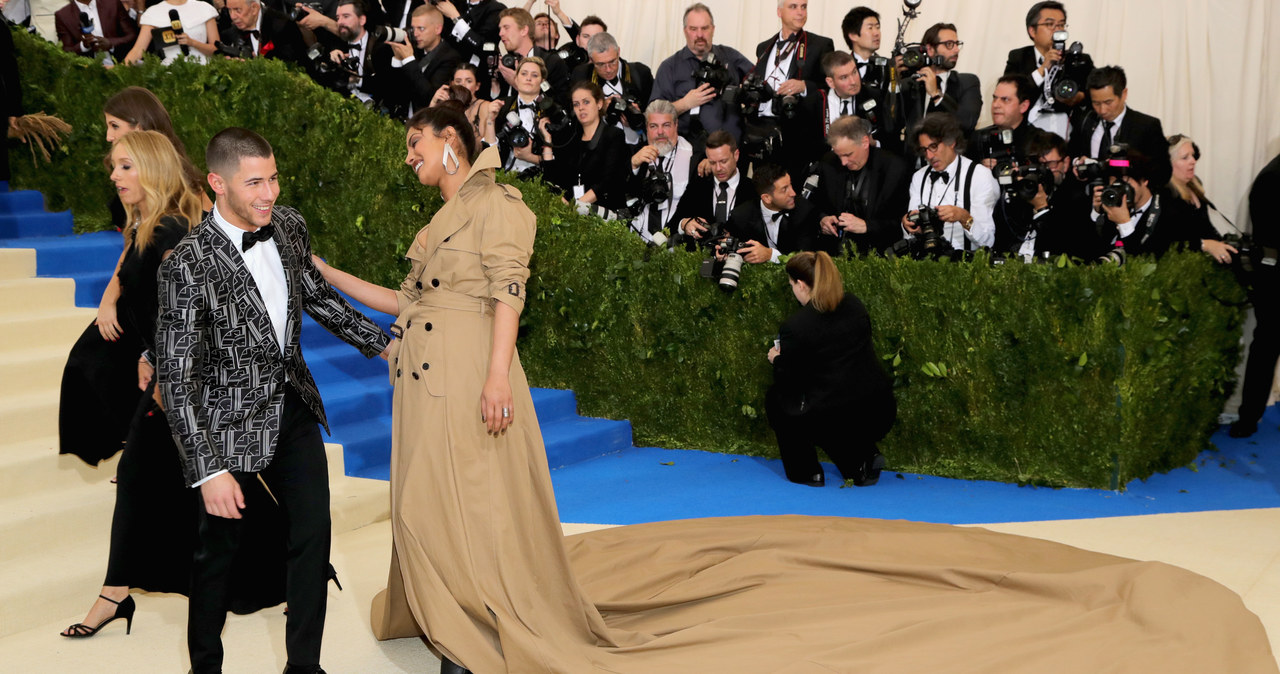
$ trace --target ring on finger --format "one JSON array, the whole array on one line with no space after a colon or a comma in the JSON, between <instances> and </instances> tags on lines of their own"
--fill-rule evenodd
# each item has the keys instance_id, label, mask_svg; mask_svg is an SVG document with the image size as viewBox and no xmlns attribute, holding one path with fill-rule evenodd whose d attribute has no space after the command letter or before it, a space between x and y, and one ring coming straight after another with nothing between
<instances>
[{"instance_id":1,"label":"ring on finger","mask_svg":"<svg viewBox=\"0 0 1280 674\"><path fill-rule=\"evenodd\" d=\"M502 417L505 418L509 418L510 416L510 409L506 407L502 408Z\"/></svg>"}]
</instances>

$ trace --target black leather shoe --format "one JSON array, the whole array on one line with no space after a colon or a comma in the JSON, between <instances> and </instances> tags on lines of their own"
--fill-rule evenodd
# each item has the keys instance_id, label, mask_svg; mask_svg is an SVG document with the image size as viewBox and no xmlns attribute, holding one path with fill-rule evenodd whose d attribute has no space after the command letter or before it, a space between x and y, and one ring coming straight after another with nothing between
<instances>
[{"instance_id":1,"label":"black leather shoe","mask_svg":"<svg viewBox=\"0 0 1280 674\"><path fill-rule=\"evenodd\" d=\"M1257 432L1257 423L1242 420L1238 420L1231 425L1227 435L1233 438L1245 438L1250 437Z\"/></svg>"},{"instance_id":2,"label":"black leather shoe","mask_svg":"<svg viewBox=\"0 0 1280 674\"><path fill-rule=\"evenodd\" d=\"M440 668L440 674L471 674L471 671L453 662L447 658L442 658Z\"/></svg>"},{"instance_id":3,"label":"black leather shoe","mask_svg":"<svg viewBox=\"0 0 1280 674\"><path fill-rule=\"evenodd\" d=\"M864 465L860 475L854 479L854 485L860 487L876 485L878 481L885 464L885 459L880 453L876 452Z\"/></svg>"},{"instance_id":4,"label":"black leather shoe","mask_svg":"<svg viewBox=\"0 0 1280 674\"><path fill-rule=\"evenodd\" d=\"M284 674L326 674L322 668L318 665L303 667L295 666L287 664L284 670Z\"/></svg>"},{"instance_id":5,"label":"black leather shoe","mask_svg":"<svg viewBox=\"0 0 1280 674\"><path fill-rule=\"evenodd\" d=\"M820 472L815 474L808 480L800 480L788 478L791 481L797 484L814 487L823 487L825 484L824 474Z\"/></svg>"}]
</instances>

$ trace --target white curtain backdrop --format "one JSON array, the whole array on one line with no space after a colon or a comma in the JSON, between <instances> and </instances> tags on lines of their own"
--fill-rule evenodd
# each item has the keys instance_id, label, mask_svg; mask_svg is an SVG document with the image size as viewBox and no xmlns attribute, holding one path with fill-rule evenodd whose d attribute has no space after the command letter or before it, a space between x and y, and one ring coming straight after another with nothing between
<instances>
[{"instance_id":1,"label":"white curtain backdrop","mask_svg":"<svg viewBox=\"0 0 1280 674\"><path fill-rule=\"evenodd\" d=\"M1129 106L1160 118L1167 134L1183 133L1195 139L1204 153L1197 170L1215 204L1242 229L1247 223L1247 195L1254 176L1280 149L1280 0L1066 0L1071 41L1080 40L1097 65L1122 65L1129 79ZM1031 44L1025 30L1024 16L1034 0L924 0L906 38L917 42L927 27L939 21L954 23L965 46L957 70L978 74L983 84L984 100L988 100L1010 49ZM577 20L594 13L602 18L621 45L623 58L645 62L656 71L659 63L684 45L680 19L691 0L562 0L562 9ZM716 43L733 46L754 60L754 46L778 30L775 0L703 0L715 13ZM834 39L838 48L845 48L839 25L845 13L859 3L880 12L883 26L882 55L891 51L902 4L888 0L830 2L810 0L808 30ZM533 12L546 11L545 2L536 1ZM989 113L984 111L980 124L989 124ZM510 6L520 6L520 0L503 0Z\"/></svg>"}]
</instances>

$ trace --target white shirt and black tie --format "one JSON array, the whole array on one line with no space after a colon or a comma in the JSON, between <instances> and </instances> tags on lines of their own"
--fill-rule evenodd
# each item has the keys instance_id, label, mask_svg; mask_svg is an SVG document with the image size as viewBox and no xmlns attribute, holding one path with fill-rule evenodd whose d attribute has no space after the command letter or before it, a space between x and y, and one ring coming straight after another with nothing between
<instances>
[{"instance_id":1,"label":"white shirt and black tie","mask_svg":"<svg viewBox=\"0 0 1280 674\"><path fill-rule=\"evenodd\" d=\"M1045 90L1046 82L1051 86L1058 69L1056 65L1041 74L1039 68L1044 64L1044 55L1037 53L1036 70L1032 71L1031 78L1040 89L1042 96L1030 107L1027 118L1028 122L1038 128L1047 132L1055 133L1065 140L1069 139L1070 125L1068 112L1054 112L1054 100L1050 92Z\"/></svg>"},{"instance_id":2,"label":"white shirt and black tie","mask_svg":"<svg viewBox=\"0 0 1280 674\"><path fill-rule=\"evenodd\" d=\"M713 191L713 213L717 222L725 223L735 204L736 194L741 178L740 172L736 171L727 180L718 182L716 187Z\"/></svg>"},{"instance_id":3,"label":"white shirt and black tie","mask_svg":"<svg viewBox=\"0 0 1280 674\"><path fill-rule=\"evenodd\" d=\"M251 232L231 224L220 213L219 204L215 203L212 211L214 222L228 238L252 277L268 314L276 339L277 345L283 355L288 327L288 289L283 264L278 247L274 238L256 241L245 250L245 236ZM228 471L224 470L212 474L192 485L196 487Z\"/></svg>"},{"instance_id":4,"label":"white shirt and black tie","mask_svg":"<svg viewBox=\"0 0 1280 674\"><path fill-rule=\"evenodd\" d=\"M1127 105L1118 116L1110 122L1101 119L1092 133L1090 146L1092 158L1097 158L1111 145L1115 143L1115 136L1127 112Z\"/></svg>"},{"instance_id":5,"label":"white shirt and black tie","mask_svg":"<svg viewBox=\"0 0 1280 674\"><path fill-rule=\"evenodd\" d=\"M765 80L771 89L776 92L781 84L786 81L798 49L800 34L795 32L788 40L777 39L774 44L764 62L766 70ZM773 102L771 98L759 106L759 115L763 117L773 117ZM807 92L803 90L796 95L803 97Z\"/></svg>"},{"instance_id":6,"label":"white shirt and black tie","mask_svg":"<svg viewBox=\"0 0 1280 674\"><path fill-rule=\"evenodd\" d=\"M976 247L990 247L995 241L994 207L999 196L1000 187L990 170L978 163L973 169L972 184L968 186L970 202L969 214L975 219L969 230L965 230L961 222L945 222L943 229L944 236L956 249L964 250ZM972 160L958 155L943 172L935 172L927 165L914 173L910 184L908 208L915 211L922 206L937 207L943 205L951 205L964 208L965 182ZM908 238L914 236L903 227L903 235ZM966 247L966 238L973 244Z\"/></svg>"},{"instance_id":7,"label":"white shirt and black tie","mask_svg":"<svg viewBox=\"0 0 1280 674\"><path fill-rule=\"evenodd\" d=\"M781 254L778 248L778 241L781 225L786 216L785 211L775 211L767 207L761 200L761 215L765 225L767 241L761 242L770 249L770 262L777 263L779 262Z\"/></svg>"}]
</instances>

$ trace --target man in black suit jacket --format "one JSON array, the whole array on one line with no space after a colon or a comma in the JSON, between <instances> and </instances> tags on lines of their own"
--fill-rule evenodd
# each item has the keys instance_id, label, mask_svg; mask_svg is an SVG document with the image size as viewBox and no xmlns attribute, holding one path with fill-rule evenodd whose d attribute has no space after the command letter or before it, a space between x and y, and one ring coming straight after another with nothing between
<instances>
[{"instance_id":1,"label":"man in black suit jacket","mask_svg":"<svg viewBox=\"0 0 1280 674\"><path fill-rule=\"evenodd\" d=\"M908 193L912 172L910 166L894 152L872 146L870 123L860 117L844 116L832 124L827 137L831 150L818 164L819 184L810 197L819 215L822 234L838 238L842 252L863 254L883 251L902 238L899 222L901 215L908 210Z\"/></svg>"},{"instance_id":2,"label":"man in black suit jacket","mask_svg":"<svg viewBox=\"0 0 1280 674\"><path fill-rule=\"evenodd\" d=\"M973 132L981 112L982 102L980 80L976 75L954 71L963 45L953 24L937 23L927 30L922 41L929 56L942 55L946 63L935 68L928 67L921 69L914 79L905 83L902 93L907 129L908 147L915 134L910 129L931 112L947 112L955 115L965 136Z\"/></svg>"},{"instance_id":3,"label":"man in black suit jacket","mask_svg":"<svg viewBox=\"0 0 1280 674\"><path fill-rule=\"evenodd\" d=\"M619 100L625 101L628 96L635 98L635 103L629 106L629 117L638 124L634 128L623 115L616 126L624 131L628 145L638 145L644 138L644 125L643 112L651 99L654 81L650 68L643 63L626 61L620 58L620 48L614 37L605 31L591 37L586 46L588 61L575 69L571 78L571 82L590 81L600 86L606 98L606 112Z\"/></svg>"},{"instance_id":4,"label":"man in black suit jacket","mask_svg":"<svg viewBox=\"0 0 1280 674\"><path fill-rule=\"evenodd\" d=\"M386 25L410 32L413 13L418 8L427 4L424 0L382 0L383 10L382 22Z\"/></svg>"},{"instance_id":5,"label":"man in black suit jacket","mask_svg":"<svg viewBox=\"0 0 1280 674\"><path fill-rule=\"evenodd\" d=\"M1127 79L1122 68L1113 65L1096 69L1090 76L1087 84L1093 112L1085 116L1074 128L1070 140L1070 154L1074 157L1090 157L1096 159L1107 154L1108 148L1116 144L1124 144L1141 152L1151 163L1151 181L1153 185L1163 185L1168 182L1172 171L1168 149L1168 143L1159 119L1127 107Z\"/></svg>"},{"instance_id":6,"label":"man in black suit jacket","mask_svg":"<svg viewBox=\"0 0 1280 674\"><path fill-rule=\"evenodd\" d=\"M433 97L442 86L451 82L457 67L462 61L461 56L442 39L443 15L432 6L422 5L413 11L410 27L413 44L388 43L394 55L391 64L401 77L400 95L395 97L391 107L394 115L406 118L415 111L429 106Z\"/></svg>"},{"instance_id":7,"label":"man in black suit jacket","mask_svg":"<svg viewBox=\"0 0 1280 674\"><path fill-rule=\"evenodd\" d=\"M326 603L331 530L328 478L324 446L317 424L326 425L324 407L300 349L301 311L369 357L385 352L389 339L377 325L350 306L324 280L312 263L307 226L296 210L274 205L279 193L275 160L269 142L251 131L231 127L214 136L206 152L210 184L217 196L213 211L161 264L156 344L157 390L180 452L188 485L200 489L199 547L194 560L189 606L188 645L193 673L221 672L223 651L221 636L228 608L230 564L237 554L244 518L258 516L244 508L243 485L262 480L285 513L287 552L286 599L290 610L286 627L287 672L318 672Z\"/></svg>"},{"instance_id":8,"label":"man in black suit jacket","mask_svg":"<svg viewBox=\"0 0 1280 674\"><path fill-rule=\"evenodd\" d=\"M848 52L834 51L823 58L826 86L805 97L800 116L802 124L787 140L786 148L788 156L794 154L790 167L794 185L802 184L808 176L808 166L827 153L829 127L842 116L857 116L870 122L872 145L896 152L901 153L901 119L888 104L887 96L879 89L864 84L858 74L857 62Z\"/></svg>"},{"instance_id":9,"label":"man in black suit jacket","mask_svg":"<svg viewBox=\"0 0 1280 674\"><path fill-rule=\"evenodd\" d=\"M550 88L549 92L555 100L565 107L569 107L569 96L570 76L568 68L555 52L536 47L532 40L533 18L529 12L521 8L511 8L501 11L499 21L499 36L506 51L517 56L516 67L524 57L537 56L544 61L547 72L545 81ZM508 97L514 93L516 70L500 64L493 79L490 92L495 100Z\"/></svg>"},{"instance_id":10,"label":"man in black suit jacket","mask_svg":"<svg viewBox=\"0 0 1280 674\"><path fill-rule=\"evenodd\" d=\"M739 152L737 143L727 131L719 130L708 134L705 151L710 173L706 176L693 177L680 199L672 218L676 232L690 250L709 237L714 237L724 228L731 214L739 204L755 203L760 199L754 183L738 170Z\"/></svg>"},{"instance_id":11,"label":"man in black suit jacket","mask_svg":"<svg viewBox=\"0 0 1280 674\"><path fill-rule=\"evenodd\" d=\"M775 164L764 164L756 167L753 179L760 198L754 201L739 201L730 215L727 230L743 243L738 251L747 263L779 262L780 256L803 250L818 250L820 245L825 249L834 247L835 238L823 237L826 241L819 241L818 213L811 203L798 197L785 170Z\"/></svg>"},{"instance_id":12,"label":"man in black suit jacket","mask_svg":"<svg viewBox=\"0 0 1280 674\"><path fill-rule=\"evenodd\" d=\"M1072 75L1083 79L1076 83L1081 86L1080 91L1068 101L1057 101L1051 90L1060 73L1063 51L1055 48L1054 33L1067 30L1067 14L1064 6L1055 0L1042 0L1031 7L1026 16L1026 29L1034 44L1009 51L1005 68L1004 75L1024 75L1030 77L1038 90L1027 116L1032 125L1063 137L1069 135L1070 117L1083 107L1088 98L1082 85L1093 68L1092 61L1087 55L1083 55L1085 65L1078 74L1073 67Z\"/></svg>"},{"instance_id":13,"label":"man in black suit jacket","mask_svg":"<svg viewBox=\"0 0 1280 674\"><path fill-rule=\"evenodd\" d=\"M290 18L256 0L226 0L225 8L233 27L233 33L223 35L222 42L229 44L237 43L248 46L254 56L277 59L295 63L303 63L307 48L302 35L296 24Z\"/></svg>"},{"instance_id":14,"label":"man in black suit jacket","mask_svg":"<svg viewBox=\"0 0 1280 674\"><path fill-rule=\"evenodd\" d=\"M385 26L368 24L362 0L339 0L337 12L338 37L346 44L330 52L330 59L336 63L354 56L358 63L355 76L340 74L328 85L342 93L349 93L367 104L382 107L395 100L395 86L391 65L393 53L387 43L391 33Z\"/></svg>"},{"instance_id":15,"label":"man in black suit jacket","mask_svg":"<svg viewBox=\"0 0 1280 674\"><path fill-rule=\"evenodd\" d=\"M73 0L55 12L55 30L65 52L96 58L97 53L104 51L110 52L116 61L122 59L133 45L137 37L138 29L120 0L99 0L91 7L88 1ZM92 22L92 29L88 34L82 30L82 13Z\"/></svg>"}]
</instances>

